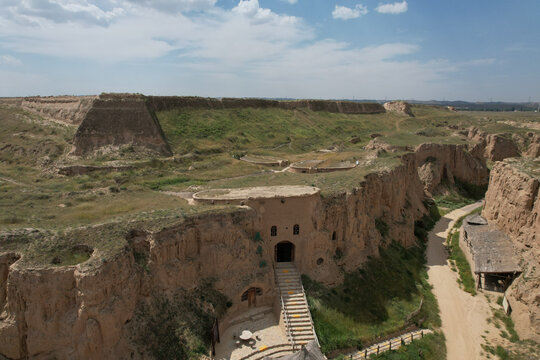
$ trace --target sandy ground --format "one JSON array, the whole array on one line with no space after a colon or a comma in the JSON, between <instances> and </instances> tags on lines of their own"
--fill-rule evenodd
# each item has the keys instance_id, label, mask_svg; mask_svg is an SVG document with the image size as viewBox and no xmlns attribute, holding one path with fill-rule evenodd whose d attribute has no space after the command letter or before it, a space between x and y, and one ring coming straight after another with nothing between
<instances>
[{"instance_id":1,"label":"sandy ground","mask_svg":"<svg viewBox=\"0 0 540 360\"><path fill-rule=\"evenodd\" d=\"M446 338L447 354L447 360L483 359L481 344L485 341L482 335L486 337L488 343L497 338L499 332L492 324L487 321L492 315L489 304L484 294L480 293L474 296L460 289L457 279L458 275L448 267L447 252L444 244L448 232L458 218L481 206L480 202L456 210L442 217L430 233L427 254L429 282L434 287L433 291L438 301L442 323L442 330Z\"/></svg>"}]
</instances>

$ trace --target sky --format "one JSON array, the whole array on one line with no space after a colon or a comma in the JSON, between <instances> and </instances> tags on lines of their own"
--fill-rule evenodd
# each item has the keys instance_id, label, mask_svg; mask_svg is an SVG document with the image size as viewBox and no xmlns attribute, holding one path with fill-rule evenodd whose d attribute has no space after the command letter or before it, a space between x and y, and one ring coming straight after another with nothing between
<instances>
[{"instance_id":1,"label":"sky","mask_svg":"<svg viewBox=\"0 0 540 360\"><path fill-rule=\"evenodd\" d=\"M0 0L0 96L71 95L98 94L104 92L128 92L152 95L344 99L389 99L492 101L540 101L540 1L536 0L397 0L176 0Z\"/></svg>"}]
</instances>

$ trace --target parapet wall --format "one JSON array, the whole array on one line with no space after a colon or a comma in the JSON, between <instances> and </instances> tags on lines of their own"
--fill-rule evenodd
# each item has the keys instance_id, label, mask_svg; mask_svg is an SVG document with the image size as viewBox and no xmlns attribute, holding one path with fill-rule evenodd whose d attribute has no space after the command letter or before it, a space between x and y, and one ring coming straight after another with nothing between
<instances>
[{"instance_id":1,"label":"parapet wall","mask_svg":"<svg viewBox=\"0 0 540 360\"><path fill-rule=\"evenodd\" d=\"M160 111L189 108L194 109L225 109L246 108L250 107L255 108L279 108L287 110L292 110L300 108L306 108L313 111L325 111L333 113L356 114L385 113L384 107L377 103L361 103L344 101L322 100L304 100L282 101L263 99L237 98L224 98L220 99L216 98L190 97L162 96L149 96L147 99L152 108L156 111Z\"/></svg>"}]
</instances>

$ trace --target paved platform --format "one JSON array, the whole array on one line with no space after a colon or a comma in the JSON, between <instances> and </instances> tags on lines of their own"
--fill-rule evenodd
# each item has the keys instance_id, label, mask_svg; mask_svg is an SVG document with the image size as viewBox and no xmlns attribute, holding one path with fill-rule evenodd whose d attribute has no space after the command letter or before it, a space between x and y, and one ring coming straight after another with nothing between
<instances>
[{"instance_id":1,"label":"paved platform","mask_svg":"<svg viewBox=\"0 0 540 360\"><path fill-rule=\"evenodd\" d=\"M221 342L216 345L216 355L215 359L222 360L238 360L246 356L255 352L262 351L268 347L281 344L288 344L284 328L280 326L278 320L273 313L266 313L263 317L257 320L247 320L243 322L235 324L220 334ZM254 341L251 344L243 343L238 347L236 343L237 339L233 338L233 334L240 335L244 329L252 332ZM256 340L257 336L260 340Z\"/></svg>"}]
</instances>

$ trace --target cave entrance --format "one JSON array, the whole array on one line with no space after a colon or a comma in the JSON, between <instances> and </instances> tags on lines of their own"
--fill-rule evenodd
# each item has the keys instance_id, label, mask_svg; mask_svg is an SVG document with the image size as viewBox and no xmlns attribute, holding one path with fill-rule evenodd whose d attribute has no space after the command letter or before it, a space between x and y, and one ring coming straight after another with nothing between
<instances>
[{"instance_id":1,"label":"cave entrance","mask_svg":"<svg viewBox=\"0 0 540 360\"><path fill-rule=\"evenodd\" d=\"M292 243L288 241L284 241L277 244L276 243L275 250L275 261L278 262L290 262L294 261L294 255L295 245Z\"/></svg>"}]
</instances>

